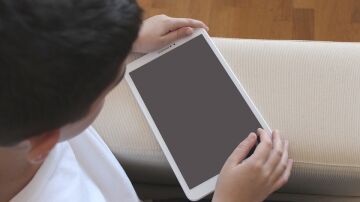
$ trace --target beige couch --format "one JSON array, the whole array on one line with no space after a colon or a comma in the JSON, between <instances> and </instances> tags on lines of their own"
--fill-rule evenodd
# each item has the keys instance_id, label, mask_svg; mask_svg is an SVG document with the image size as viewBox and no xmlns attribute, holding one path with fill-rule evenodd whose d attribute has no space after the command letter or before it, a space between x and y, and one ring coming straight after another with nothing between
<instances>
[{"instance_id":1,"label":"beige couch","mask_svg":"<svg viewBox=\"0 0 360 202\"><path fill-rule=\"evenodd\" d=\"M251 40L212 38L272 129L280 129L284 137L290 141L290 153L295 162L291 178L288 184L270 198L284 201L339 201L343 202L352 201L360 201L360 43L352 43L252 40ZM104 109L93 125L118 158L136 187L139 196L143 199L177 197L185 197L149 127L126 82L124 80L108 97ZM133 59L139 55L130 55L129 61Z\"/></svg>"}]
</instances>

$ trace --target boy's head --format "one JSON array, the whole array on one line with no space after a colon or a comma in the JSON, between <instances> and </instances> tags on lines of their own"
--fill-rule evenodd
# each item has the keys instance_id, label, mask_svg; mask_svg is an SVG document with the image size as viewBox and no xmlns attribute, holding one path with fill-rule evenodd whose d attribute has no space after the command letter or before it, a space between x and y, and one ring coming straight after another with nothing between
<instances>
[{"instance_id":1,"label":"boy's head","mask_svg":"<svg viewBox=\"0 0 360 202\"><path fill-rule=\"evenodd\" d=\"M53 134L63 130L65 134L73 135L89 125L101 108L103 98L116 83L121 80L124 71L121 67L122 62L129 52L138 32L141 21L141 10L134 0L2 0L0 4L0 109L0 147L12 146L26 140Z\"/></svg>"}]
</instances>

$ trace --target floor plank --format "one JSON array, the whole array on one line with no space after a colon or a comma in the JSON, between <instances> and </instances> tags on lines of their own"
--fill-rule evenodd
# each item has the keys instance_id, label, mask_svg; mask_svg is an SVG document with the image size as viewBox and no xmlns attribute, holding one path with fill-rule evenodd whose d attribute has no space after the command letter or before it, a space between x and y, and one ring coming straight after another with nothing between
<instances>
[{"instance_id":1,"label":"floor plank","mask_svg":"<svg viewBox=\"0 0 360 202\"><path fill-rule=\"evenodd\" d=\"M360 0L259 0L156 0L137 0L145 11L145 17L152 16L158 14L165 14L176 17L186 17L199 19L205 22L210 28L210 35L222 37L272 39L318 40L335 41L360 41Z\"/></svg>"}]
</instances>

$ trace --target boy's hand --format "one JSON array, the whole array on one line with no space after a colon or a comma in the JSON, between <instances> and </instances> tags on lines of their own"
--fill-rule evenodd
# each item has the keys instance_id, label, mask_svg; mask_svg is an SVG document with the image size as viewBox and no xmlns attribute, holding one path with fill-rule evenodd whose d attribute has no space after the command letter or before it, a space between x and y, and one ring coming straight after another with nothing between
<instances>
[{"instance_id":1,"label":"boy's hand","mask_svg":"<svg viewBox=\"0 0 360 202\"><path fill-rule=\"evenodd\" d=\"M208 30L208 27L202 22L197 20L185 18L172 18L165 15L156 15L145 20L142 25L137 40L134 42L132 51L136 52L145 53L153 51L173 42L178 39L189 35L193 33L193 28L204 28Z\"/></svg>"},{"instance_id":2,"label":"boy's hand","mask_svg":"<svg viewBox=\"0 0 360 202\"><path fill-rule=\"evenodd\" d=\"M229 202L260 202L266 199L267 196L281 187L288 181L293 162L293 160L288 158L288 141L282 141L278 131L274 131L271 139L269 135L262 129L258 129L256 133L260 138L260 142L254 152L249 158L245 159L251 149L256 143L257 137L255 133L251 133L235 150L226 161L219 176L216 187L213 199L213 202L220 202L224 201Z\"/></svg>"}]
</instances>

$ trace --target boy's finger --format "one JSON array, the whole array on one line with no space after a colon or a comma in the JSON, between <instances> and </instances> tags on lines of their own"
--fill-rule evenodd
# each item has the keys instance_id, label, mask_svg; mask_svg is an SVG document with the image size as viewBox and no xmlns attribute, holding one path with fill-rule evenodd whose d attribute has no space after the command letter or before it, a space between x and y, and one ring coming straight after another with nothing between
<instances>
[{"instance_id":1,"label":"boy's finger","mask_svg":"<svg viewBox=\"0 0 360 202\"><path fill-rule=\"evenodd\" d=\"M169 22L168 26L168 30L171 31L176 30L183 27L201 28L208 29L206 30L210 29L202 22L198 20L187 18L169 18L171 19Z\"/></svg>"},{"instance_id":2,"label":"boy's finger","mask_svg":"<svg viewBox=\"0 0 360 202\"><path fill-rule=\"evenodd\" d=\"M182 38L189 35L193 33L193 29L190 27L183 27L174 31L170 32L164 36L163 37L163 44L161 45L165 45L177 40L178 39Z\"/></svg>"},{"instance_id":3,"label":"boy's finger","mask_svg":"<svg viewBox=\"0 0 360 202\"><path fill-rule=\"evenodd\" d=\"M273 191L275 191L279 189L285 184L287 183L290 176L293 165L293 161L292 159L288 159L287 166L285 171L281 177L275 182Z\"/></svg>"},{"instance_id":4,"label":"boy's finger","mask_svg":"<svg viewBox=\"0 0 360 202\"><path fill-rule=\"evenodd\" d=\"M269 134L264 130L260 128L255 131L260 138L260 142L254 152L253 157L253 158L261 161L264 163L266 162L269 156L273 146L272 143L272 141Z\"/></svg>"},{"instance_id":5,"label":"boy's finger","mask_svg":"<svg viewBox=\"0 0 360 202\"><path fill-rule=\"evenodd\" d=\"M280 161L283 155L285 147L285 145L281 139L281 138L280 134L278 130L274 130L272 134L273 148L267 161L265 164L266 164L266 168L272 173Z\"/></svg>"},{"instance_id":6,"label":"boy's finger","mask_svg":"<svg viewBox=\"0 0 360 202\"><path fill-rule=\"evenodd\" d=\"M284 152L279 163L278 164L272 174L272 181L277 181L283 174L287 168L288 160L288 151L289 145L288 141L286 141L284 147Z\"/></svg>"},{"instance_id":7,"label":"boy's finger","mask_svg":"<svg viewBox=\"0 0 360 202\"><path fill-rule=\"evenodd\" d=\"M246 139L241 142L228 158L225 164L225 166L235 166L245 159L248 154L255 145L256 143L257 137L255 133L250 133Z\"/></svg>"}]
</instances>

